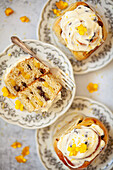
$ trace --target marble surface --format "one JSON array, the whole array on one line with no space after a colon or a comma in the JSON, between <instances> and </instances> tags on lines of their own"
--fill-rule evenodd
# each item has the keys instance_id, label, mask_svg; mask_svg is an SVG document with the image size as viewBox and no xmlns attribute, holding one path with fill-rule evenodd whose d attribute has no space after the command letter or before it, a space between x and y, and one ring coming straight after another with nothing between
<instances>
[{"instance_id":1,"label":"marble surface","mask_svg":"<svg viewBox=\"0 0 113 170\"><path fill-rule=\"evenodd\" d=\"M35 142L35 135L36 131L34 130L30 130L24 129L15 125L8 124L4 120L0 119L0 170L43 170L44 168L41 163L37 155L36 147ZM14 0L0 0L0 53L2 53L7 46L11 44L10 37L13 35L17 35L22 39L36 39L36 36L37 24L39 20L41 11L43 7L47 0L18 0L20 1ZM107 106L112 112L113 110L113 61L105 67L97 71L83 75L80 75L75 77L77 86L77 95L89 97L100 102L101 102ZM20 164L16 162L15 157L21 154L22 149L25 146L30 146L30 154L25 157L29 160L24 164ZM88 83L90 82L97 83L99 84L99 88L97 92L92 93L92 94L88 92L87 87ZM22 143L22 148L21 148L15 149L11 148L11 144L17 140ZM4 11L7 7L11 7L15 12L10 16L7 17L4 12ZM31 22L27 23L22 23L19 18L24 15L28 16Z\"/></svg>"}]
</instances>

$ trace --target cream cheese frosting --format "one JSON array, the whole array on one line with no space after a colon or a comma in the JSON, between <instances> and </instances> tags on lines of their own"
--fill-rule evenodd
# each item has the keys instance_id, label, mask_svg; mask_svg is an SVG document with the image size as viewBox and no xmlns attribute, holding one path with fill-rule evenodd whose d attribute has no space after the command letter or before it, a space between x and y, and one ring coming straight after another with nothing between
<instances>
[{"instance_id":1,"label":"cream cheese frosting","mask_svg":"<svg viewBox=\"0 0 113 170\"><path fill-rule=\"evenodd\" d=\"M80 4L77 8L72 11L67 11L62 17L60 22L60 26L62 30L61 36L64 40L67 46L70 50L77 51L86 51L88 52L92 50L97 46L101 45L102 41L102 28L98 23L98 18L94 12L89 7L81 5Z\"/></svg>"},{"instance_id":2,"label":"cream cheese frosting","mask_svg":"<svg viewBox=\"0 0 113 170\"><path fill-rule=\"evenodd\" d=\"M83 126L79 129L74 129L69 133L61 136L59 141L58 142L57 146L58 148L63 154L66 158L64 158L67 163L68 164L74 168L75 168L79 167L83 165L85 161L90 161L96 157L96 155L98 155L101 150L105 145L104 139L103 141L100 137L104 135L104 131L97 125L95 124L91 124L93 125L86 127L87 126ZM73 165L73 166L68 163L67 158Z\"/></svg>"},{"instance_id":3,"label":"cream cheese frosting","mask_svg":"<svg viewBox=\"0 0 113 170\"><path fill-rule=\"evenodd\" d=\"M19 62L23 61L30 58L32 56L23 56L25 57L21 56L20 59L7 68L6 68L5 72L3 76L4 80L8 77L7 76L13 68L17 66Z\"/></svg>"}]
</instances>

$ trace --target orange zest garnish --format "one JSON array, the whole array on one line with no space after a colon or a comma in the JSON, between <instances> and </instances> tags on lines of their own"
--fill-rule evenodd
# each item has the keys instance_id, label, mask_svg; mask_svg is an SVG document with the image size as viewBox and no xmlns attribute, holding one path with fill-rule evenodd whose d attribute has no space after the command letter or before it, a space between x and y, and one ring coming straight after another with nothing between
<instances>
[{"instance_id":1,"label":"orange zest garnish","mask_svg":"<svg viewBox=\"0 0 113 170\"><path fill-rule=\"evenodd\" d=\"M17 148L19 148L23 145L21 143L16 141L17 142L15 142L10 146L16 149Z\"/></svg>"},{"instance_id":2,"label":"orange zest garnish","mask_svg":"<svg viewBox=\"0 0 113 170\"><path fill-rule=\"evenodd\" d=\"M98 90L98 84L89 83L87 87L88 91L91 93L92 93Z\"/></svg>"},{"instance_id":3,"label":"orange zest garnish","mask_svg":"<svg viewBox=\"0 0 113 170\"><path fill-rule=\"evenodd\" d=\"M23 22L29 22L30 21L28 17L27 16L24 16L20 17L20 20Z\"/></svg>"},{"instance_id":4,"label":"orange zest garnish","mask_svg":"<svg viewBox=\"0 0 113 170\"><path fill-rule=\"evenodd\" d=\"M62 11L56 9L52 9L54 14L57 16L60 16L60 12Z\"/></svg>"},{"instance_id":5,"label":"orange zest garnish","mask_svg":"<svg viewBox=\"0 0 113 170\"><path fill-rule=\"evenodd\" d=\"M6 8L5 12L6 16L8 16L12 14L13 13L15 12L10 8Z\"/></svg>"},{"instance_id":6,"label":"orange zest garnish","mask_svg":"<svg viewBox=\"0 0 113 170\"><path fill-rule=\"evenodd\" d=\"M29 151L29 146L25 146L27 147L24 147L21 154L23 155L24 158L27 154L28 156L30 152Z\"/></svg>"},{"instance_id":7,"label":"orange zest garnish","mask_svg":"<svg viewBox=\"0 0 113 170\"><path fill-rule=\"evenodd\" d=\"M18 160L16 161L20 163L24 163L28 160L24 158L23 155L18 155L20 156L16 156L15 159Z\"/></svg>"},{"instance_id":8,"label":"orange zest garnish","mask_svg":"<svg viewBox=\"0 0 113 170\"><path fill-rule=\"evenodd\" d=\"M57 8L62 10L67 8L68 7L68 3L61 0L58 2L56 2L56 4Z\"/></svg>"}]
</instances>

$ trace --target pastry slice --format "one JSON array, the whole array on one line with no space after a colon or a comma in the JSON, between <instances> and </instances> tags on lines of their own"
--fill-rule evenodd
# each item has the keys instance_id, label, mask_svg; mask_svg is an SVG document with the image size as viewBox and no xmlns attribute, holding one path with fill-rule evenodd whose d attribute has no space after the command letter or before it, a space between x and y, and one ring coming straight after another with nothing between
<instances>
[{"instance_id":1,"label":"pastry slice","mask_svg":"<svg viewBox=\"0 0 113 170\"><path fill-rule=\"evenodd\" d=\"M52 74L48 73L48 74L41 76L25 89L22 91L18 92L18 96L24 106L29 112L36 111L41 109L45 110L49 108L53 103L56 98L58 99L60 92L62 88L62 87L58 81L54 78Z\"/></svg>"},{"instance_id":2,"label":"pastry slice","mask_svg":"<svg viewBox=\"0 0 113 170\"><path fill-rule=\"evenodd\" d=\"M53 27L53 31L57 37L59 41L69 49L77 60L83 60L90 56L91 54L101 46L106 39L107 37L107 32L104 24L102 20L98 14L87 4L84 2L75 2L75 3L70 5L67 9L63 11L61 15L58 17L54 23Z\"/></svg>"},{"instance_id":3,"label":"pastry slice","mask_svg":"<svg viewBox=\"0 0 113 170\"><path fill-rule=\"evenodd\" d=\"M103 123L98 120L98 119L91 117L87 117L79 116L79 119L73 118L73 120L68 123L58 131L55 133L54 138L53 145L54 143L54 149L59 158L69 169L74 170L83 169L87 167L106 147L108 142L108 134L107 130L103 124Z\"/></svg>"},{"instance_id":4,"label":"pastry slice","mask_svg":"<svg viewBox=\"0 0 113 170\"><path fill-rule=\"evenodd\" d=\"M17 62L14 66L12 66L6 70L6 75L5 73L4 80L6 85L8 89L12 94L17 95L18 92L23 90L31 84L31 83L42 75L43 75L49 72L49 68L44 65L34 58L32 56L31 58L23 59L22 60Z\"/></svg>"}]
</instances>

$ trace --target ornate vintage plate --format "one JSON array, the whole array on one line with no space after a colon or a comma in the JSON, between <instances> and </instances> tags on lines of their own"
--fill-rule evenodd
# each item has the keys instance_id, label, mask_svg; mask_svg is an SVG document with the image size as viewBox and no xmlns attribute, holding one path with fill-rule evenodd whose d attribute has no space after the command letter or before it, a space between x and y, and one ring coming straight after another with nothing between
<instances>
[{"instance_id":1,"label":"ornate vintage plate","mask_svg":"<svg viewBox=\"0 0 113 170\"><path fill-rule=\"evenodd\" d=\"M105 24L108 31L108 35L107 39L101 47L94 53L88 58L86 60L80 61L75 60L75 59L66 47L61 44L56 37L53 32L52 29L53 24L56 18L52 10L56 8L55 2L57 1L55 0L49 0L46 4L42 11L40 22L38 25L37 36L39 39L40 40L44 42L47 42L56 46L64 52L70 60L74 70L75 75L76 74L82 74L97 70L103 67L109 63L113 58L113 14L112 10L113 2L112 0L85 0L85 2L89 4L92 7L99 13ZM69 4L71 4L77 1L81 1L79 0L64 0Z\"/></svg>"},{"instance_id":2,"label":"ornate vintage plate","mask_svg":"<svg viewBox=\"0 0 113 170\"><path fill-rule=\"evenodd\" d=\"M64 124L72 119L74 115L71 113L75 112L75 115L80 113L85 115L86 116L95 117L102 121L106 127L109 133L109 140L107 148L101 153L99 157L94 160L94 162L87 167L87 170L109 170L113 165L113 115L109 109L105 106L104 105L93 100L88 98L76 96L68 112L62 116L53 124L52 125L42 129L37 130L36 139L38 155L39 155L41 161L46 168L50 170L65 170L67 169L65 165L63 165L61 161L58 158L53 148L52 138L56 128L58 128L60 129L63 125Z\"/></svg>"},{"instance_id":3,"label":"ornate vintage plate","mask_svg":"<svg viewBox=\"0 0 113 170\"><path fill-rule=\"evenodd\" d=\"M38 114L34 112L30 113L26 111L20 111L15 109L15 100L13 99L5 98L2 96L2 92L0 92L0 117L10 123L16 124L25 128L35 129L44 127L49 125L53 123L58 117L62 115L67 111L71 104L75 95L76 88L76 84L72 91L69 91L64 88L62 88L61 95L61 100L59 100L55 103L51 107L48 112L38 113ZM73 81L74 81L72 66L66 56L59 50L55 47L51 45L35 40L25 40L24 42L34 51L42 57L42 59L49 61L53 65L57 66L70 76ZM6 68L14 63L21 57L29 56L29 55L22 51L19 47L15 45L11 45L6 49L4 53L0 55L0 91L5 84L2 78L4 72Z\"/></svg>"}]
</instances>

